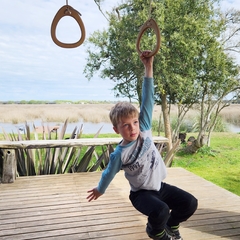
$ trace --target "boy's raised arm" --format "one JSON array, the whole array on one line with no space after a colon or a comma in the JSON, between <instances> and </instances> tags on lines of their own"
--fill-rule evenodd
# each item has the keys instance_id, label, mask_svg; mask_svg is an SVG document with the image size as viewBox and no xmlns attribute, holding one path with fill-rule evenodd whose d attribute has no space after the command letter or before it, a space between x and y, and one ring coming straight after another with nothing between
<instances>
[{"instance_id":1,"label":"boy's raised arm","mask_svg":"<svg viewBox=\"0 0 240 240\"><path fill-rule=\"evenodd\" d=\"M153 57L148 57L148 54L152 51L145 50L147 51L143 51L140 57L141 60L145 67L145 77L149 78L153 78L153 63L154 57L152 56Z\"/></svg>"}]
</instances>

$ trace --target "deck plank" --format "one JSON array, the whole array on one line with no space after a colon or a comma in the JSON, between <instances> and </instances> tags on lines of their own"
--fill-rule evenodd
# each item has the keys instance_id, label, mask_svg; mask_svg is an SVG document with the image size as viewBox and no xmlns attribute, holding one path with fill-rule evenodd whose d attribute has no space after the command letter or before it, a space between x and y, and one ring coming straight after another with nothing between
<instances>
[{"instance_id":1,"label":"deck plank","mask_svg":"<svg viewBox=\"0 0 240 240\"><path fill-rule=\"evenodd\" d=\"M102 197L95 201L89 203L86 199L87 191L97 184L101 174L99 171L94 173L81 173L58 175L54 175L27 177L21 177L11 184L0 184L0 240L17 240L38 239L42 240L47 239L52 240L56 239L60 240L65 239L73 240L78 239L83 240L87 239L110 240L145 240L149 239L145 233L146 217L142 215L133 208L128 198L129 192L129 185L122 172L118 173L106 192ZM194 240L217 239L240 239L240 197L221 188L181 168L169 168L166 182L178 186L191 193L198 198L199 206L195 214L187 221L181 224L181 233L185 240L196 239Z\"/></svg>"}]
</instances>

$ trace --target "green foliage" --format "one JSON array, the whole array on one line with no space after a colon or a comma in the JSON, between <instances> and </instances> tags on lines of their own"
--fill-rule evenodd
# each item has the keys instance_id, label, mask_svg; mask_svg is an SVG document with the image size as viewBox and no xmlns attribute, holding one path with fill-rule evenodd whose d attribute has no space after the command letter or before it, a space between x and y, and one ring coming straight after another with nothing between
<instances>
[{"instance_id":1,"label":"green foliage","mask_svg":"<svg viewBox=\"0 0 240 240\"><path fill-rule=\"evenodd\" d=\"M211 148L207 147L200 148L200 150L195 154L187 154L183 151L179 151L175 156L172 167L182 167L220 186L240 196L240 191L239 187L240 181L239 175L240 163L240 134L224 133L213 133L211 140Z\"/></svg>"},{"instance_id":2,"label":"green foliage","mask_svg":"<svg viewBox=\"0 0 240 240\"><path fill-rule=\"evenodd\" d=\"M218 1L214 0L195 1L187 0L178 0L176 1L156 1L152 2L151 10L151 15L157 22L161 30L161 54L155 55L155 79L158 93L163 93L167 94L171 103L178 103L195 102L199 101L199 97L207 85L214 94L236 84L230 76L234 76L236 72L232 62L227 57L219 41L219 35L225 28L224 22L220 16L218 9L214 5ZM88 40L88 60L84 71L89 79L93 76L95 72L100 72L102 77L111 79L117 84L114 88L116 95L122 95L132 98L141 98L140 94L142 71L142 66L137 55L135 43L139 31L139 27L149 18L149 2L138 0L132 0L118 6L118 16L115 11L109 13L110 22L108 30L100 31L95 32ZM140 49L154 49L156 40L156 36L151 29L145 33L140 41L141 45ZM221 88L218 87L220 82Z\"/></svg>"},{"instance_id":3,"label":"green foliage","mask_svg":"<svg viewBox=\"0 0 240 240\"><path fill-rule=\"evenodd\" d=\"M16 150L17 170L19 176L41 175L52 174L61 174L66 173L79 172L96 171L104 169L108 163L110 154L114 151L113 146L109 146L97 147L93 146L89 147L62 147L56 148L52 147L37 149L20 149ZM26 128L23 135L18 132L18 134L8 134L4 133L5 140L17 141L32 140L31 137L34 137L36 141L39 139L39 135L35 131L34 135L30 134L30 127L26 122L25 127ZM56 132L52 132L48 129L47 133L44 132L40 135L42 139L66 139L65 133L67 128L67 119L60 133ZM70 139L74 139L81 138L82 134L82 128L78 129L76 126L71 135L66 138ZM101 128L95 135L90 137L98 137Z\"/></svg>"},{"instance_id":4,"label":"green foliage","mask_svg":"<svg viewBox=\"0 0 240 240\"><path fill-rule=\"evenodd\" d=\"M187 118L184 120L182 122L179 129L179 132L184 132L188 133L193 132L198 132L200 129L199 124L199 120L200 122L199 116L195 116L194 118ZM223 120L221 116L218 116L217 119L213 132L226 132L226 124ZM164 132L164 128L163 124L160 124L159 126L159 121L157 120L153 120L152 125L152 130L155 132ZM175 117L172 117L171 120L171 129L176 129L178 121L179 120Z\"/></svg>"},{"instance_id":5,"label":"green foliage","mask_svg":"<svg viewBox=\"0 0 240 240\"><path fill-rule=\"evenodd\" d=\"M198 151L199 155L200 153L201 155L206 157L209 156L215 157L216 155L216 153L211 149L213 148L206 146L201 147Z\"/></svg>"},{"instance_id":6,"label":"green foliage","mask_svg":"<svg viewBox=\"0 0 240 240\"><path fill-rule=\"evenodd\" d=\"M195 125L196 127L196 120L194 119L187 119L183 121L182 122L179 128L179 132L195 132L196 130ZM171 123L171 127L172 129L176 129L178 121L179 120L175 117L176 118L172 118Z\"/></svg>"},{"instance_id":7,"label":"green foliage","mask_svg":"<svg viewBox=\"0 0 240 240\"><path fill-rule=\"evenodd\" d=\"M227 20L217 7L218 1L214 0L193 1L189 0L161 1L151 1L151 17L155 19L161 30L161 52L155 56L154 65L155 97L156 103L162 103L165 129L168 139L172 138L171 133L168 108L168 104L175 104L182 105L184 110L189 109L193 104L200 103L200 112L199 137L214 128L214 121L209 122L209 118L215 114L214 119L222 109L215 107L230 93L240 88L238 67L231 57L226 54L224 46L232 38L221 40L220 36L230 32L236 36L240 30L230 31ZM141 104L141 88L143 72L143 67L136 50L136 41L140 26L149 18L149 2L141 0L125 1L109 14L109 28L102 32L98 31L91 35L88 42L88 57L84 72L89 80L96 72L100 72L101 77L111 79L115 84L115 96L124 96L130 99L137 99ZM140 42L140 49L154 49L156 40L154 32L150 29L143 36ZM178 133L179 125L183 119L179 117L174 134ZM239 24L239 19L236 17L231 19ZM237 24L236 29L240 29Z\"/></svg>"},{"instance_id":8,"label":"green foliage","mask_svg":"<svg viewBox=\"0 0 240 240\"><path fill-rule=\"evenodd\" d=\"M161 124L160 123L158 120L153 120L152 123L152 131L155 132L163 132L164 130L164 126Z\"/></svg>"}]
</instances>

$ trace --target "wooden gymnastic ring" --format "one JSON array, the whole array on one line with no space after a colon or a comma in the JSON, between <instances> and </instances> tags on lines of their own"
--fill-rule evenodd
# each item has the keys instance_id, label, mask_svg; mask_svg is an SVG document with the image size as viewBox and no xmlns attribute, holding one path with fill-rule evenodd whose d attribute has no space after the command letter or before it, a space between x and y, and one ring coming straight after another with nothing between
<instances>
[{"instance_id":1,"label":"wooden gymnastic ring","mask_svg":"<svg viewBox=\"0 0 240 240\"><path fill-rule=\"evenodd\" d=\"M160 48L161 42L160 30L155 20L151 18L151 19L148 20L141 26L140 31L137 38L136 44L136 48L139 55L143 54L142 53L142 51L140 49L140 41L142 37L144 32L149 28L153 29L156 35L157 41L155 48L148 56L153 56L158 52Z\"/></svg>"},{"instance_id":2,"label":"wooden gymnastic ring","mask_svg":"<svg viewBox=\"0 0 240 240\"><path fill-rule=\"evenodd\" d=\"M51 35L52 39L56 45L57 45L64 48L74 48L79 46L84 42L85 38L85 28L82 20L80 16L81 14L76 10L69 5L64 5L63 7L59 9L54 18L51 27ZM72 43L64 43L59 41L56 36L56 29L57 25L62 17L66 17L64 16L70 16L74 18L77 22L80 28L81 32L81 37L78 42Z\"/></svg>"}]
</instances>

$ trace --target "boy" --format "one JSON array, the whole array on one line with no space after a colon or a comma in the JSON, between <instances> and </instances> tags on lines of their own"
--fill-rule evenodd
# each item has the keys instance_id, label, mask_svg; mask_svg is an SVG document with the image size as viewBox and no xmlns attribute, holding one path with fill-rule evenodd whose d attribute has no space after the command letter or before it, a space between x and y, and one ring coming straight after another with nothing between
<instances>
[{"instance_id":1,"label":"boy","mask_svg":"<svg viewBox=\"0 0 240 240\"><path fill-rule=\"evenodd\" d=\"M125 172L125 177L128 179L131 189L129 198L136 209L148 217L146 231L149 237L156 240L169 240L182 239L178 229L179 223L185 221L194 213L197 208L197 199L190 194L174 186L162 182L166 175L166 167L161 157L152 140L151 128L152 114L154 103L153 68L153 57L148 57L149 51L143 51L140 58L145 67L145 74L142 91L142 102L139 115L138 110L132 104L125 102L118 103L110 110L110 119L113 125L113 128L116 133L121 135L123 139L116 148L114 152L111 154L109 164L102 174L102 176L98 186L87 192L90 193L87 198L90 201L95 200L101 196L105 191L117 172L122 168Z\"/></svg>"}]
</instances>

